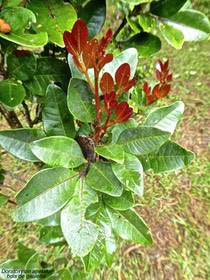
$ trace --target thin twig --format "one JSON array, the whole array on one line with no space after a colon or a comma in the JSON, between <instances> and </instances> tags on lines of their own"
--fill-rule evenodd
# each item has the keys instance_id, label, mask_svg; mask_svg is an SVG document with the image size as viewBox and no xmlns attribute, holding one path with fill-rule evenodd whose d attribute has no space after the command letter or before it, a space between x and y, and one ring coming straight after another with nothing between
<instances>
[{"instance_id":1,"label":"thin twig","mask_svg":"<svg viewBox=\"0 0 210 280\"><path fill-rule=\"evenodd\" d=\"M26 120L30 128L34 127L33 126L32 120L31 119L30 112L28 108L28 106L24 100L22 102L23 109L24 108Z\"/></svg>"}]
</instances>

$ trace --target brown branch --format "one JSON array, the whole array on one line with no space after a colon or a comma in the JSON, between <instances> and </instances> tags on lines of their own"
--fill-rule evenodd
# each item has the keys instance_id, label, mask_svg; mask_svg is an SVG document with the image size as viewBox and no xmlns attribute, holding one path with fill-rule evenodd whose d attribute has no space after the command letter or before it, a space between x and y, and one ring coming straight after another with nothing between
<instances>
[{"instance_id":1,"label":"brown branch","mask_svg":"<svg viewBox=\"0 0 210 280\"><path fill-rule=\"evenodd\" d=\"M33 121L32 119L32 125L35 125L36 124L40 121L41 117L42 109L42 105L40 104L38 104L36 108L36 115L34 119Z\"/></svg>"},{"instance_id":2,"label":"brown branch","mask_svg":"<svg viewBox=\"0 0 210 280\"><path fill-rule=\"evenodd\" d=\"M24 100L22 101L22 105L24 109L25 113L25 117L28 124L31 129L33 126L32 120L31 119L30 112L28 108L28 106Z\"/></svg>"},{"instance_id":3,"label":"brown branch","mask_svg":"<svg viewBox=\"0 0 210 280\"><path fill-rule=\"evenodd\" d=\"M23 127L18 118L15 112L14 111L10 111L6 110L0 103L0 112L4 117L9 125L12 129L21 128Z\"/></svg>"}]
</instances>

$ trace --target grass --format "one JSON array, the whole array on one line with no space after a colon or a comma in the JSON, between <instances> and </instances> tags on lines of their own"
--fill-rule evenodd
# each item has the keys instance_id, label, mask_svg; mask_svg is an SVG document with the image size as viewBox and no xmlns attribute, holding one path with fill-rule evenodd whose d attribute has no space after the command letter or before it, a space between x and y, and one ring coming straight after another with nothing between
<instances>
[{"instance_id":1,"label":"grass","mask_svg":"<svg viewBox=\"0 0 210 280\"><path fill-rule=\"evenodd\" d=\"M113 264L110 269L104 268L90 276L95 280L114 280L121 272L121 279L132 280L183 280L202 280L209 279L210 271L210 262L208 262L210 249L210 194L209 190L210 182L209 172L210 168L209 144L210 136L209 126L210 122L210 114L209 109L210 103L209 92L210 80L209 76L210 70L209 59L210 55L209 42L190 43L184 44L183 50L177 51L165 45L157 58L169 58L174 78L173 90L168 100L162 100L160 104L169 104L176 100L182 100L185 104L185 113L173 138L186 148L192 150L196 156L192 164L183 170L172 173L155 175L151 173L145 177L145 192L143 197L139 200L137 210L152 230L154 241L154 245L150 247L136 246L129 243L121 243ZM15 257L15 245L18 240L22 240L24 244L40 250L45 256L45 260L50 260L53 254L58 257L62 255L57 248L41 246L38 242L38 226L17 224L12 222L11 213L14 207L11 203L1 208L0 217L1 221L0 230L0 262ZM10 185L16 192L23 184L23 180L27 180L35 171L34 166L15 159L7 154L3 154L4 169L12 171L6 178L5 185ZM201 2L204 13L206 8L204 1Z\"/></svg>"}]
</instances>

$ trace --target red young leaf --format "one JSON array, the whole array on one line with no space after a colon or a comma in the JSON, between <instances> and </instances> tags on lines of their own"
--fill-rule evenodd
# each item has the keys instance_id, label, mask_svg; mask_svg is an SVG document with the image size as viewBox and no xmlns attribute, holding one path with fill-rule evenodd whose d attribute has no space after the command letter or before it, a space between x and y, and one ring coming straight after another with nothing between
<instances>
[{"instance_id":1,"label":"red young leaf","mask_svg":"<svg viewBox=\"0 0 210 280\"><path fill-rule=\"evenodd\" d=\"M115 74L115 80L118 87L118 90L121 91L121 87L122 88L126 85L129 80L130 76L130 65L127 63L122 64L116 71Z\"/></svg>"},{"instance_id":2,"label":"red young leaf","mask_svg":"<svg viewBox=\"0 0 210 280\"><path fill-rule=\"evenodd\" d=\"M110 114L112 113L111 109L116 109L117 105L118 105L118 101L116 99L116 93L117 92L113 91L109 93L107 93L105 94L104 99L104 106L105 108L108 112Z\"/></svg>"},{"instance_id":3,"label":"red young leaf","mask_svg":"<svg viewBox=\"0 0 210 280\"><path fill-rule=\"evenodd\" d=\"M107 64L113 60L113 54L108 54L110 53L106 54L105 54L99 57L98 62L98 69L99 71L103 68L105 64Z\"/></svg>"},{"instance_id":4,"label":"red young leaf","mask_svg":"<svg viewBox=\"0 0 210 280\"><path fill-rule=\"evenodd\" d=\"M71 32L65 31L63 35L63 41L64 39L65 46L68 52L73 55L77 55L77 45L75 39L72 34Z\"/></svg>"},{"instance_id":5,"label":"red young leaf","mask_svg":"<svg viewBox=\"0 0 210 280\"><path fill-rule=\"evenodd\" d=\"M94 38L95 39L93 39L86 44L83 50L82 57L83 57L83 61L86 67L86 69L89 69L94 67L95 57L96 50L98 46L98 40Z\"/></svg>"},{"instance_id":6,"label":"red young leaf","mask_svg":"<svg viewBox=\"0 0 210 280\"><path fill-rule=\"evenodd\" d=\"M105 37L102 37L99 44L99 49L100 51L105 50L111 41L112 39L112 29L110 28L107 32Z\"/></svg>"},{"instance_id":7,"label":"red young leaf","mask_svg":"<svg viewBox=\"0 0 210 280\"><path fill-rule=\"evenodd\" d=\"M114 91L114 81L112 77L109 73L105 72L102 76L100 82L100 86L101 90L103 93L104 94L109 93L113 91Z\"/></svg>"},{"instance_id":8,"label":"red young leaf","mask_svg":"<svg viewBox=\"0 0 210 280\"><path fill-rule=\"evenodd\" d=\"M136 82L136 79L134 78L130 80L129 80L126 85L122 88L122 92L126 92L132 87L133 87Z\"/></svg>"},{"instance_id":9,"label":"red young leaf","mask_svg":"<svg viewBox=\"0 0 210 280\"><path fill-rule=\"evenodd\" d=\"M128 120L131 116L133 112L133 108L129 107L129 104L126 102L122 102L120 103L119 103L116 109L116 121L119 122L127 122Z\"/></svg>"},{"instance_id":10,"label":"red young leaf","mask_svg":"<svg viewBox=\"0 0 210 280\"><path fill-rule=\"evenodd\" d=\"M72 34L76 41L77 50L79 54L82 52L87 42L88 38L88 29L86 24L82 19L78 19L75 23L72 29Z\"/></svg>"},{"instance_id":11,"label":"red young leaf","mask_svg":"<svg viewBox=\"0 0 210 280\"><path fill-rule=\"evenodd\" d=\"M172 80L173 75L171 74L167 76L167 82L171 82Z\"/></svg>"},{"instance_id":12,"label":"red young leaf","mask_svg":"<svg viewBox=\"0 0 210 280\"><path fill-rule=\"evenodd\" d=\"M143 86L143 89L146 96L150 95L151 89L151 87L149 87L147 82L145 82Z\"/></svg>"}]
</instances>

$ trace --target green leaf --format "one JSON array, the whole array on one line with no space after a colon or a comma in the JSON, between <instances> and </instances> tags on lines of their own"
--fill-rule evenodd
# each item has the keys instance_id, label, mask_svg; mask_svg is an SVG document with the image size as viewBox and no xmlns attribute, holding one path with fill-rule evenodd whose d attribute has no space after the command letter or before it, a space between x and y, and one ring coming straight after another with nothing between
<instances>
[{"instance_id":1,"label":"green leaf","mask_svg":"<svg viewBox=\"0 0 210 280\"><path fill-rule=\"evenodd\" d=\"M184 42L184 34L178 29L177 28L170 25L165 22L161 22L159 25L159 28L163 36L167 42L169 44L175 48L177 49L181 49Z\"/></svg>"},{"instance_id":2,"label":"green leaf","mask_svg":"<svg viewBox=\"0 0 210 280\"><path fill-rule=\"evenodd\" d=\"M170 133L163 131L153 127L141 126L140 127L134 128L129 128L125 130L121 133L117 142L117 144L122 145L122 146L126 152L136 155L144 155L149 153L155 150L165 143L170 136Z\"/></svg>"},{"instance_id":3,"label":"green leaf","mask_svg":"<svg viewBox=\"0 0 210 280\"><path fill-rule=\"evenodd\" d=\"M0 193L0 206L4 205L9 199L9 196L6 195L1 192Z\"/></svg>"},{"instance_id":4,"label":"green leaf","mask_svg":"<svg viewBox=\"0 0 210 280\"><path fill-rule=\"evenodd\" d=\"M90 218L94 223L98 225L100 230L99 235L95 244L93 248L88 255L87 255L83 258L83 262L87 271L90 271L95 269L100 265L98 264L104 263L106 256L106 242L109 242L111 237L111 223L108 215L105 209L103 204L100 201L99 203L91 204L88 208L86 214L86 218ZM108 253L113 254L114 246L112 246L108 252Z\"/></svg>"},{"instance_id":5,"label":"green leaf","mask_svg":"<svg viewBox=\"0 0 210 280\"><path fill-rule=\"evenodd\" d=\"M143 194L143 186L144 188L143 181L143 169L141 163L136 156L126 153L125 154L124 164L120 165L116 163L112 163L112 169L115 175L122 184L132 191L140 196L144 195Z\"/></svg>"},{"instance_id":6,"label":"green leaf","mask_svg":"<svg viewBox=\"0 0 210 280\"><path fill-rule=\"evenodd\" d=\"M6 7L12 7L17 6L23 1L21 0L14 0L6 1L8 0L3 0L2 6L5 8ZM0 3L2 2L1 0Z\"/></svg>"},{"instance_id":7,"label":"green leaf","mask_svg":"<svg viewBox=\"0 0 210 280\"><path fill-rule=\"evenodd\" d=\"M95 152L99 155L105 158L110 159L114 161L119 163L123 163L124 159L124 151L122 147L116 144L111 144L107 145L100 145L95 147Z\"/></svg>"},{"instance_id":8,"label":"green leaf","mask_svg":"<svg viewBox=\"0 0 210 280\"><path fill-rule=\"evenodd\" d=\"M3 148L16 157L20 158L21 159L34 162L37 162L41 161L31 152L30 146L29 148L30 143L34 141L45 137L46 136L43 131L36 129L20 128L22 129L6 130L0 131L0 144Z\"/></svg>"},{"instance_id":9,"label":"green leaf","mask_svg":"<svg viewBox=\"0 0 210 280\"><path fill-rule=\"evenodd\" d=\"M73 25L77 18L77 15L72 5L66 2L59 0L47 0L49 1L36 0L36 2L32 1L27 4L27 8L29 8L36 16L36 21L33 25L33 29L38 33L43 32L47 32L49 39L49 41L61 47L64 47L63 34L65 30L70 30L73 26Z\"/></svg>"},{"instance_id":10,"label":"green leaf","mask_svg":"<svg viewBox=\"0 0 210 280\"><path fill-rule=\"evenodd\" d=\"M36 60L34 54L31 52L25 52L27 53L23 56L16 56L14 53L9 55L7 58L7 63L9 74L13 77L18 80L26 81L32 78L35 73L36 67Z\"/></svg>"},{"instance_id":11,"label":"green leaf","mask_svg":"<svg viewBox=\"0 0 210 280\"><path fill-rule=\"evenodd\" d=\"M115 255L114 253L116 252L117 248L116 240L114 234L111 234L111 236L109 238L105 239L106 256L106 263L109 268L111 268L111 266L112 266Z\"/></svg>"},{"instance_id":12,"label":"green leaf","mask_svg":"<svg viewBox=\"0 0 210 280\"><path fill-rule=\"evenodd\" d=\"M29 47L41 47L47 44L48 40L48 38L47 33L43 32L42 32L38 34L32 34L28 33L28 27L32 24L30 23L36 22L36 18L33 12L28 9L21 7L8 7L1 12L1 18L3 18L11 27L11 32L7 34L1 33L0 32L0 37L17 44Z\"/></svg>"},{"instance_id":13,"label":"green leaf","mask_svg":"<svg viewBox=\"0 0 210 280\"><path fill-rule=\"evenodd\" d=\"M39 254L35 251L29 248L24 246L21 242L18 242L18 250L17 254L18 256L17 258L12 260L8 260L0 264L0 275L1 279L13 279L11 280L18 279L29 279L31 274L31 270L36 269L36 270L40 270L41 268L39 264ZM20 278L18 277L21 269L22 270L23 270L21 275L25 276L23 277L25 278ZM47 270L46 269L43 273L44 276L48 276L49 274ZM13 270L17 270L17 272L15 271ZM5 272L6 269L6 274Z\"/></svg>"},{"instance_id":14,"label":"green leaf","mask_svg":"<svg viewBox=\"0 0 210 280\"><path fill-rule=\"evenodd\" d=\"M119 210L126 210L134 206L134 200L132 195L130 191L124 191L120 197L114 197L107 195L103 195L104 200L106 204L112 208Z\"/></svg>"},{"instance_id":15,"label":"green leaf","mask_svg":"<svg viewBox=\"0 0 210 280\"><path fill-rule=\"evenodd\" d=\"M136 5L144 3L149 3L152 1L150 0L120 0L123 2L129 4Z\"/></svg>"},{"instance_id":16,"label":"green leaf","mask_svg":"<svg viewBox=\"0 0 210 280\"><path fill-rule=\"evenodd\" d=\"M120 46L124 49L126 49L130 46L131 46L137 49L139 57L141 57L142 58L151 56L159 52L161 48L161 40L156 36L155 35L144 32L142 32L140 33L135 35L124 41L119 42Z\"/></svg>"},{"instance_id":17,"label":"green leaf","mask_svg":"<svg viewBox=\"0 0 210 280\"><path fill-rule=\"evenodd\" d=\"M107 208L107 211L111 221L113 230L123 239L131 241L138 244L147 245L151 245L152 243L152 237L148 227L147 226L141 217L134 211L129 209L124 211L114 210L110 209L112 208Z\"/></svg>"},{"instance_id":18,"label":"green leaf","mask_svg":"<svg viewBox=\"0 0 210 280\"><path fill-rule=\"evenodd\" d=\"M66 63L59 59L48 57L37 58L37 67L36 72L34 76L31 80L24 82L24 84L33 94L43 96L45 95L47 88L49 84L55 83L59 84L62 89L66 92L70 76L70 73L68 65Z\"/></svg>"},{"instance_id":19,"label":"green leaf","mask_svg":"<svg viewBox=\"0 0 210 280\"><path fill-rule=\"evenodd\" d=\"M100 31L103 25L106 18L106 1L104 0L99 0L101 1L96 0L92 0L92 1L87 2L79 13L78 16L78 17L83 19L86 23L88 28L89 37L90 39L96 36Z\"/></svg>"},{"instance_id":20,"label":"green leaf","mask_svg":"<svg viewBox=\"0 0 210 280\"><path fill-rule=\"evenodd\" d=\"M13 108L20 104L24 100L25 94L25 90L23 86L18 82L14 80L7 79L0 82L0 102L2 102L2 103L10 108Z\"/></svg>"},{"instance_id":21,"label":"green leaf","mask_svg":"<svg viewBox=\"0 0 210 280\"><path fill-rule=\"evenodd\" d=\"M180 101L177 101L171 105L154 109L147 117L144 123L145 126L152 126L162 130L167 131L173 134L177 124L181 118L182 115L184 111L184 103Z\"/></svg>"},{"instance_id":22,"label":"green leaf","mask_svg":"<svg viewBox=\"0 0 210 280\"><path fill-rule=\"evenodd\" d=\"M100 162L93 163L90 167L86 180L88 185L97 190L101 192L106 193L112 196L119 196L121 195L123 190L122 186L120 182L114 174L111 167L111 164L107 162L99 161Z\"/></svg>"},{"instance_id":23,"label":"green leaf","mask_svg":"<svg viewBox=\"0 0 210 280\"><path fill-rule=\"evenodd\" d=\"M56 226L60 225L60 212L56 212L56 213L52 215L38 221L37 223L41 225L46 227L47 226ZM56 168L54 169L58 169L60 168Z\"/></svg>"},{"instance_id":24,"label":"green leaf","mask_svg":"<svg viewBox=\"0 0 210 280\"><path fill-rule=\"evenodd\" d=\"M151 4L150 8L150 12L153 14L163 17L167 17L166 18L175 14L182 8L187 1L188 0L176 0L176 3L174 3L174 0L160 0L157 2L153 1Z\"/></svg>"},{"instance_id":25,"label":"green leaf","mask_svg":"<svg viewBox=\"0 0 210 280\"><path fill-rule=\"evenodd\" d=\"M112 144L116 143L119 137L119 136L125 129L133 127L136 127L138 124L135 119L129 119L129 121L125 123L121 123L114 125L111 131L112 136L112 140L111 142Z\"/></svg>"},{"instance_id":26,"label":"green leaf","mask_svg":"<svg viewBox=\"0 0 210 280\"><path fill-rule=\"evenodd\" d=\"M103 68L100 74L102 75L105 72L111 73L110 74L113 78L115 75L116 70L124 63L128 63L130 66L130 78L132 78L135 74L137 66L138 60L138 54L136 49L134 48L130 48L130 46L129 44L129 48L125 50L118 55L114 57L114 59Z\"/></svg>"},{"instance_id":27,"label":"green leaf","mask_svg":"<svg viewBox=\"0 0 210 280\"><path fill-rule=\"evenodd\" d=\"M52 169L47 169L40 171L33 176L28 182L24 188L17 194L17 201L20 206L13 214L13 219L18 222L26 222L39 220L49 216L57 212L64 207L73 195L76 182L77 178L75 172L71 170L63 168L54 168Z\"/></svg>"},{"instance_id":28,"label":"green leaf","mask_svg":"<svg viewBox=\"0 0 210 280\"><path fill-rule=\"evenodd\" d=\"M193 10L181 10L180 12L166 20L167 24L172 26L180 30L184 35L185 41L191 41L202 40L208 38L210 33L210 23L208 18L203 13Z\"/></svg>"},{"instance_id":29,"label":"green leaf","mask_svg":"<svg viewBox=\"0 0 210 280\"><path fill-rule=\"evenodd\" d=\"M82 257L86 255L90 252L94 245L98 237L99 231L98 226L90 221L91 220L86 220L84 216L86 208L92 203L98 202L98 197L95 191L88 186L85 181L83 177L77 182L76 189L74 196L67 206L62 210L61 215L61 225L64 236L74 255Z\"/></svg>"},{"instance_id":30,"label":"green leaf","mask_svg":"<svg viewBox=\"0 0 210 280\"><path fill-rule=\"evenodd\" d=\"M70 111L74 117L83 122L92 122L95 118L95 106L93 103L94 95L87 81L75 78L72 78L69 85L68 90L67 103Z\"/></svg>"},{"instance_id":31,"label":"green leaf","mask_svg":"<svg viewBox=\"0 0 210 280\"><path fill-rule=\"evenodd\" d=\"M61 136L51 136L34 142L30 145L32 152L42 161L47 164L51 166L57 166L69 168L73 168L87 162L84 158L83 154L79 145L75 140L67 137Z\"/></svg>"},{"instance_id":32,"label":"green leaf","mask_svg":"<svg viewBox=\"0 0 210 280\"><path fill-rule=\"evenodd\" d=\"M145 156L138 156L138 157L142 163L145 172L149 169L153 169L154 173L158 173L163 172L172 171L183 168L184 167L192 161L194 157L193 153L185 149L174 142L169 140L164 144L161 146L159 150L155 151L152 152Z\"/></svg>"},{"instance_id":33,"label":"green leaf","mask_svg":"<svg viewBox=\"0 0 210 280\"><path fill-rule=\"evenodd\" d=\"M66 94L57 86L52 84L48 86L46 94L44 101L42 113L42 118L44 129L47 135L51 136L56 135L66 136L72 138L74 138L76 133L73 118L68 109L66 101Z\"/></svg>"},{"instance_id":34,"label":"green leaf","mask_svg":"<svg viewBox=\"0 0 210 280\"><path fill-rule=\"evenodd\" d=\"M156 25L156 21L153 17L148 14L141 14L139 18L139 24L140 24L144 31L150 33L154 29Z\"/></svg>"},{"instance_id":35,"label":"green leaf","mask_svg":"<svg viewBox=\"0 0 210 280\"><path fill-rule=\"evenodd\" d=\"M46 245L59 243L60 242L64 242L64 239L62 231L60 227L61 226L55 226L51 227L45 227L41 228L40 233L39 241L44 244Z\"/></svg>"}]
</instances>

